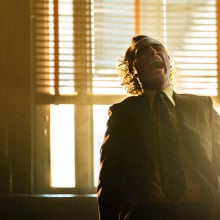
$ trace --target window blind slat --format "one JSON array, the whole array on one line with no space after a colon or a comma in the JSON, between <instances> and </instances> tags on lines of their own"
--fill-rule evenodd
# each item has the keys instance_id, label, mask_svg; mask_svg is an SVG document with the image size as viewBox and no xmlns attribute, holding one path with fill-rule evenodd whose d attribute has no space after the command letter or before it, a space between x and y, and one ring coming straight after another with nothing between
<instances>
[{"instance_id":1,"label":"window blind slat","mask_svg":"<svg viewBox=\"0 0 220 220\"><path fill-rule=\"evenodd\" d=\"M217 83L216 76L217 78L216 36L216 25L215 2L214 0L210 0L204 1L200 0L188 1L187 0L183 1L167 0L166 13L167 18L166 22L167 32L167 44L172 54L176 68L175 83L175 90L182 93L191 93L205 95L210 94L208 95L217 96ZM205 78L203 77L207 77L206 82L204 82ZM207 94L207 89L209 90Z\"/></svg>"},{"instance_id":2,"label":"window blind slat","mask_svg":"<svg viewBox=\"0 0 220 220\"><path fill-rule=\"evenodd\" d=\"M183 79L188 82L188 76L194 76L196 80L192 80L195 85L194 93L202 94L206 94L206 88L203 89L197 86L203 78L197 76L207 76L217 79L216 12L216 0L165 0L157 0L153 1L149 0L140 0L137 12L140 15L134 14L135 2L130 0L116 1L96 0L92 1L88 0L56 0L33 0L34 4L34 51L35 77L36 92L55 95L55 88L61 86L69 89L58 91L59 95L66 94L73 95L78 93L99 94L124 94L125 90L121 88L120 81L115 68L118 60L123 53L130 42L130 38L134 34L134 30L139 30L141 34L145 34L157 38L166 44L173 58L176 70L175 81L175 89L179 92L192 92L192 89L188 90L187 83L182 83ZM56 39L54 31L55 19L54 2L58 2L58 14L57 19L58 23L58 36ZM210 86L217 87L218 80L211 82ZM213 88L212 93L213 97L217 95L217 90ZM141 24L137 24L134 16L138 16ZM58 78L56 79L54 72L56 68L58 72ZM58 58L57 68L55 64ZM135 29L135 25L140 26ZM58 48L56 52L56 44Z\"/></svg>"}]
</instances>

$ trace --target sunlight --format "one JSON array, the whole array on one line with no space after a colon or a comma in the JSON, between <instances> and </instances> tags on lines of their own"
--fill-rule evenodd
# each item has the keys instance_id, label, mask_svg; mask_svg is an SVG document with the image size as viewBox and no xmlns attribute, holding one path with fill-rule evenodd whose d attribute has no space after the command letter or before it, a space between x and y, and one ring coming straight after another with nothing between
<instances>
[{"instance_id":1,"label":"sunlight","mask_svg":"<svg viewBox=\"0 0 220 220\"><path fill-rule=\"evenodd\" d=\"M94 186L97 186L98 182L98 178L100 167L100 147L104 138L104 134L106 130L107 121L108 117L108 110L109 106L107 105L94 105L93 110L93 119L95 123L93 123L94 125L93 130L94 128L94 148L93 152L94 166Z\"/></svg>"},{"instance_id":2,"label":"sunlight","mask_svg":"<svg viewBox=\"0 0 220 220\"><path fill-rule=\"evenodd\" d=\"M216 106L218 107L215 107L215 109L220 116L220 106Z\"/></svg>"},{"instance_id":3,"label":"sunlight","mask_svg":"<svg viewBox=\"0 0 220 220\"><path fill-rule=\"evenodd\" d=\"M51 105L50 108L50 149L51 163L50 161L51 167L51 187L75 187L75 157L74 144L75 140L74 133L74 105Z\"/></svg>"},{"instance_id":4,"label":"sunlight","mask_svg":"<svg viewBox=\"0 0 220 220\"><path fill-rule=\"evenodd\" d=\"M59 41L58 45L59 55L59 62L58 66L59 77L58 75L59 81L59 94L74 94L73 66L73 40L74 42L73 35L73 17L72 19L73 11L73 5L72 0L60 0L58 6L59 14L58 21ZM55 84L54 79L55 81L54 70L55 72L54 65L55 65L54 56L55 51L54 48L54 20L53 16L54 12L53 10L54 4L52 0L49 3L49 14L52 16L49 16L49 63L50 79L50 94L55 94ZM67 78L64 79L63 77L66 73L70 73Z\"/></svg>"},{"instance_id":5,"label":"sunlight","mask_svg":"<svg viewBox=\"0 0 220 220\"><path fill-rule=\"evenodd\" d=\"M166 4L167 4L166 0L163 0L163 35L164 45L167 46L167 11Z\"/></svg>"}]
</instances>

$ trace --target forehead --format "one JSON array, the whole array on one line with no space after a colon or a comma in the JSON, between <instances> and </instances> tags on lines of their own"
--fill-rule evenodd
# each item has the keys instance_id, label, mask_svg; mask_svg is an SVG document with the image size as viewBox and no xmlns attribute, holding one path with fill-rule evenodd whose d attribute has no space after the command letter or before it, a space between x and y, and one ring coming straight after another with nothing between
<instances>
[{"instance_id":1,"label":"forehead","mask_svg":"<svg viewBox=\"0 0 220 220\"><path fill-rule=\"evenodd\" d=\"M166 50L162 43L157 40L156 40L152 38L144 37L144 38L138 41L134 44L134 49L137 51L142 50L140 51L145 50L143 51L147 50L146 51L151 47L152 47L157 50L161 50L166 51Z\"/></svg>"}]
</instances>

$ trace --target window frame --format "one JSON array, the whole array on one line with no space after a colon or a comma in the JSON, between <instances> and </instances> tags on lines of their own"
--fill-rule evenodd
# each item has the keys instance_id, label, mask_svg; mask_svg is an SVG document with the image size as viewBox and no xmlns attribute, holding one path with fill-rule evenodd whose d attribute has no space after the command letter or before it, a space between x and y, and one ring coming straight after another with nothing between
<instances>
[{"instance_id":1,"label":"window frame","mask_svg":"<svg viewBox=\"0 0 220 220\"><path fill-rule=\"evenodd\" d=\"M58 90L55 90L55 94L51 94L35 93L34 98L34 116L35 114L34 123L34 152L33 150L34 158L34 193L71 193L78 194L95 193L97 188L92 184L94 183L93 158L93 117L93 112L92 105L110 105L123 99L128 95L117 94L119 95L108 94L92 94L90 90L92 88L85 85L77 94L69 95L61 95ZM50 142L49 138L50 128L49 104L73 104L75 107L75 114L76 122L75 126L77 129L75 133L75 152L76 162L75 166L76 172L76 188L53 188L49 186L50 180L50 171L49 164L50 152L49 148ZM92 43L87 40L88 22L82 22L82 17L87 18L86 11L82 9L88 5L89 0L74 0L75 7L74 8L74 13L79 20L75 19L74 27L84 24L84 29L81 25L81 32L79 35L76 28L74 31L74 35L75 41L79 43L80 47L74 53L81 53L82 48L87 51L89 47L91 51L87 52L92 54L92 46L87 45ZM219 60L220 54L220 5L217 0L216 0L217 28L217 35L218 79L218 97L212 97L216 105L220 105L220 64ZM75 68L80 68L84 65L92 74L92 59L88 61L87 58L78 60L76 56L75 62L80 66ZM138 23L139 21L139 14L140 1L134 1L135 6L135 29L136 35L140 28ZM80 125L86 125L87 129L85 129ZM58 62L58 58L55 58L56 62ZM56 84L54 88L59 88ZM55 76L59 73L57 72ZM81 76L79 76L81 81ZM89 82L85 80L84 82Z\"/></svg>"}]
</instances>

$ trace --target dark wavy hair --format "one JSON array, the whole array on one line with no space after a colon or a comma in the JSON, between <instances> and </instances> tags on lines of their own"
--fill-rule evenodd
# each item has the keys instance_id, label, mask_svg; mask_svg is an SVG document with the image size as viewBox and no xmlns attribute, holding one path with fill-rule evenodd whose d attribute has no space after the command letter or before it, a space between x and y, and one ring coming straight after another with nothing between
<instances>
[{"instance_id":1,"label":"dark wavy hair","mask_svg":"<svg viewBox=\"0 0 220 220\"><path fill-rule=\"evenodd\" d=\"M160 41L158 41L145 35L137 35L132 38L131 44L127 49L124 56L122 56L117 67L118 72L122 79L121 85L125 87L127 92L132 95L139 95L143 93L143 89L142 84L137 74L139 74L137 72L134 64L137 52L146 42L153 42L160 45L167 51ZM174 73L173 65L171 65L171 58L170 60L170 81L172 82L173 73Z\"/></svg>"}]
</instances>

